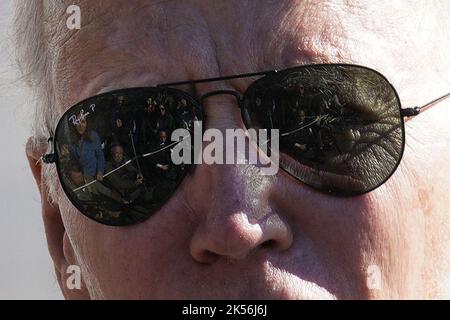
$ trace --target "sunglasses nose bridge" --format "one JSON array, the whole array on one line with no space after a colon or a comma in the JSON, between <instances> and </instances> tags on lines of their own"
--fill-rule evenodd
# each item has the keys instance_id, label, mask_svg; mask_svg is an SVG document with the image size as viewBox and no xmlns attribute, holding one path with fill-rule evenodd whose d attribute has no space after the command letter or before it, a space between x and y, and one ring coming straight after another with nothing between
<instances>
[{"instance_id":1,"label":"sunglasses nose bridge","mask_svg":"<svg viewBox=\"0 0 450 320\"><path fill-rule=\"evenodd\" d=\"M239 108L241 108L241 104L242 98L239 92L231 90L215 90L217 91L212 91L205 94L200 97L200 101L203 106L203 101L212 96L219 95L231 95L235 97Z\"/></svg>"}]
</instances>

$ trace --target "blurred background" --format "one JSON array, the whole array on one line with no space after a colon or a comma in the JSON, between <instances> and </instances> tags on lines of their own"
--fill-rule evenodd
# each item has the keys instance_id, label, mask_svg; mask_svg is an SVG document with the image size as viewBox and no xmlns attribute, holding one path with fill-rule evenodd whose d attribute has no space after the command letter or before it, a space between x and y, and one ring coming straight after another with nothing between
<instances>
[{"instance_id":1,"label":"blurred background","mask_svg":"<svg viewBox=\"0 0 450 320\"><path fill-rule=\"evenodd\" d=\"M0 0L0 144L1 148L0 177L0 299L62 299L49 255L47 250L43 224L40 214L40 201L38 192L27 163L24 150L29 131L29 124L30 118L28 114L31 100L27 90L20 81L14 65L14 49L12 45L12 31L10 30L13 0Z\"/></svg>"}]
</instances>

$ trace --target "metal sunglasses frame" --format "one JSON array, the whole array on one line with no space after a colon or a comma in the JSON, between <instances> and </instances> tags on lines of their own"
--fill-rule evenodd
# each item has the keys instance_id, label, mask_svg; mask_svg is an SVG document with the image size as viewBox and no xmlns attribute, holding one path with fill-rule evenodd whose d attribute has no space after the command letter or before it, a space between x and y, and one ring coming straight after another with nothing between
<instances>
[{"instance_id":1,"label":"metal sunglasses frame","mask_svg":"<svg viewBox=\"0 0 450 320\"><path fill-rule=\"evenodd\" d=\"M445 99L450 97L450 92L421 106L402 108L400 98L395 88L383 74L373 69L364 66L353 64L339 64L316 64L304 65L278 70L271 70L218 77L174 82L159 84L152 88L167 88L181 86L224 81L229 80L256 77L261 77L250 84L246 91L242 94L234 90L216 90L205 93L199 99L182 90L176 89L191 97L195 101L199 102L199 106L202 110L204 100L215 95L231 95L236 98L238 106L241 110L242 117L246 126L248 127L243 112L244 111L243 104L245 94L254 83L268 76L291 72L310 67L332 66L337 67L354 67L364 69L375 73L382 77L391 87L395 94L399 104L401 121L403 133L403 140L402 151L395 167L389 176L376 186L369 190L362 192L361 194L367 193L377 188L385 183L392 175L396 170L402 158L405 142L405 135L404 118L410 118L416 116L422 112ZM41 157L42 162L48 164L57 163L57 155L54 149L55 138L54 134L48 140L50 152L45 154ZM67 110L66 112L83 102L95 97L90 97L76 104ZM102 95L111 94L125 89L121 89L101 94ZM309 185L285 170L284 171L298 180ZM64 114L58 122L58 126L64 116ZM137 88L128 88L131 89L139 89Z\"/></svg>"}]
</instances>

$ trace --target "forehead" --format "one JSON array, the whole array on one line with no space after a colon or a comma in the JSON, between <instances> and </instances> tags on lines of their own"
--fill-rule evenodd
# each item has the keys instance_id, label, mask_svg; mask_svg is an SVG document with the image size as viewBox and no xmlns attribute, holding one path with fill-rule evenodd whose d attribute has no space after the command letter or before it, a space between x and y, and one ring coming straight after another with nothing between
<instances>
[{"instance_id":1,"label":"forehead","mask_svg":"<svg viewBox=\"0 0 450 320\"><path fill-rule=\"evenodd\" d=\"M121 146L115 146L112 148L112 152L115 153L122 153L123 151L123 147Z\"/></svg>"},{"instance_id":2,"label":"forehead","mask_svg":"<svg viewBox=\"0 0 450 320\"><path fill-rule=\"evenodd\" d=\"M149 1L139 0L117 1L96 1L79 0L75 1L47 2L48 23L53 61L53 78L59 104L66 108L83 99L101 92L125 87L154 85L159 83L257 71L311 63L336 62L355 62L377 68L376 58L361 57L359 45L363 44L358 37L348 37L349 32L358 31L357 25L362 28L361 21L365 19L365 28L381 29L376 19L367 19L371 1L317 0L244 1L228 0L204 1ZM65 24L69 16L65 10L70 4L80 5L81 13L81 30L69 30ZM385 12L387 17L393 17L394 9L376 7L371 11ZM234 85L239 89L245 89L245 80L236 80ZM384 44L383 49L389 49L389 44ZM398 4L395 9L400 10Z\"/></svg>"}]
</instances>

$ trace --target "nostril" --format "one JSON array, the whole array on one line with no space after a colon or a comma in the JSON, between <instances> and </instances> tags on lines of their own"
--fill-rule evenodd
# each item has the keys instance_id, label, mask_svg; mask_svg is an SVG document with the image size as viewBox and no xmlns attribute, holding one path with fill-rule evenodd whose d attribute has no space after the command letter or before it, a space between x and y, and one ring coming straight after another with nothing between
<instances>
[{"instance_id":1,"label":"nostril","mask_svg":"<svg viewBox=\"0 0 450 320\"><path fill-rule=\"evenodd\" d=\"M199 252L194 257L197 262L204 264L210 264L215 262L219 257L219 255L211 251L207 250L202 250L204 251Z\"/></svg>"},{"instance_id":2,"label":"nostril","mask_svg":"<svg viewBox=\"0 0 450 320\"><path fill-rule=\"evenodd\" d=\"M273 248L277 246L277 244L275 240L271 239L269 240L268 240L262 243L261 246L265 248Z\"/></svg>"},{"instance_id":3,"label":"nostril","mask_svg":"<svg viewBox=\"0 0 450 320\"><path fill-rule=\"evenodd\" d=\"M257 221L253 215L250 216L242 211L236 211L233 213L223 212L218 216L214 216L206 221L195 231L190 242L190 252L193 259L202 264L212 264L223 258L235 260L243 260L253 251L258 249L283 251L289 248L292 242L292 233L288 225L283 222L280 217L276 215L272 215L261 222Z\"/></svg>"}]
</instances>

